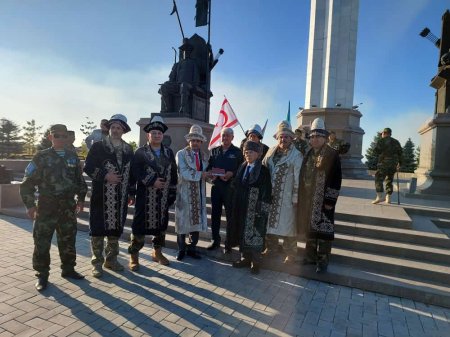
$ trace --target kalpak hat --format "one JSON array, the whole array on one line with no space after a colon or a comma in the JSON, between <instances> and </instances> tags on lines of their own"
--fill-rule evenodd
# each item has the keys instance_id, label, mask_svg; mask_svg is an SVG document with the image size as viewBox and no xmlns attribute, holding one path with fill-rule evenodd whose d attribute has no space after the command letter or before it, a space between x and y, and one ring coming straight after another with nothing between
<instances>
[{"instance_id":1,"label":"kalpak hat","mask_svg":"<svg viewBox=\"0 0 450 337\"><path fill-rule=\"evenodd\" d=\"M287 121L283 121L279 123L277 127L277 131L275 135L274 134L274 138L278 139L280 135L286 135L292 137L290 138L295 138L295 135L293 131L292 130L290 123Z\"/></svg>"},{"instance_id":2,"label":"kalpak hat","mask_svg":"<svg viewBox=\"0 0 450 337\"><path fill-rule=\"evenodd\" d=\"M124 131L124 133L131 131L131 129L127 123L127 119L124 115L120 114L114 114L106 124L109 129L113 123L118 123L123 127Z\"/></svg>"},{"instance_id":3,"label":"kalpak hat","mask_svg":"<svg viewBox=\"0 0 450 337\"><path fill-rule=\"evenodd\" d=\"M325 128L325 125L323 120L321 118L318 118L314 119L311 125L311 130L309 136L317 135L321 136L326 137L330 134L329 133Z\"/></svg>"},{"instance_id":4,"label":"kalpak hat","mask_svg":"<svg viewBox=\"0 0 450 337\"><path fill-rule=\"evenodd\" d=\"M202 128L199 125L196 124L192 125L188 134L184 136L187 141L194 140L199 140L203 142L206 142L207 139L203 134Z\"/></svg>"},{"instance_id":5,"label":"kalpak hat","mask_svg":"<svg viewBox=\"0 0 450 337\"><path fill-rule=\"evenodd\" d=\"M251 134L253 133L254 134L260 139L263 139L263 136L261 127L257 124L255 124L249 129L245 132L245 136L247 137Z\"/></svg>"},{"instance_id":6,"label":"kalpak hat","mask_svg":"<svg viewBox=\"0 0 450 337\"><path fill-rule=\"evenodd\" d=\"M151 119L150 123L145 126L143 130L147 133L148 133L152 130L158 130L164 133L166 132L168 128L163 119L161 116L156 115Z\"/></svg>"}]
</instances>

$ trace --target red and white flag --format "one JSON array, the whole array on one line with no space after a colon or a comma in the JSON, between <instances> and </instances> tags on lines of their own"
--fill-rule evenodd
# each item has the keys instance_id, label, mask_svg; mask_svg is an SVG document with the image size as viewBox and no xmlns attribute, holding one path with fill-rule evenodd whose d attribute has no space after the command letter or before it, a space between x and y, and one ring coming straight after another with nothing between
<instances>
[{"instance_id":1,"label":"red and white flag","mask_svg":"<svg viewBox=\"0 0 450 337\"><path fill-rule=\"evenodd\" d=\"M213 131L212 135L211 140L208 147L209 150L220 145L221 143L221 132L223 128L233 128L239 123L237 118L231 106L226 98L225 98L222 105L219 115L218 120Z\"/></svg>"}]
</instances>

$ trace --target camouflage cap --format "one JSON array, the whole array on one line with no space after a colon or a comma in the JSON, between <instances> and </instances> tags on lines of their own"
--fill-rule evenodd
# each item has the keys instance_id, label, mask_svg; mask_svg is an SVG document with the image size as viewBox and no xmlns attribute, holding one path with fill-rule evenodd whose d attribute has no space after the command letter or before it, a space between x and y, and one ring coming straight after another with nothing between
<instances>
[{"instance_id":1,"label":"camouflage cap","mask_svg":"<svg viewBox=\"0 0 450 337\"><path fill-rule=\"evenodd\" d=\"M67 131L68 131L66 126L62 124L55 124L50 127L50 134L53 134L59 132L63 133L67 133Z\"/></svg>"}]
</instances>

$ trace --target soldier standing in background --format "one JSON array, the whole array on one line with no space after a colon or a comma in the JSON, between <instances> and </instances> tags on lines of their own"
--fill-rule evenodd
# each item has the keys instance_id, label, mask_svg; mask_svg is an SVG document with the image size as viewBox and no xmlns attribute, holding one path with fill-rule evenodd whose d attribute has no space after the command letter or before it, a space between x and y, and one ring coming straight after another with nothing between
<instances>
[{"instance_id":1,"label":"soldier standing in background","mask_svg":"<svg viewBox=\"0 0 450 337\"><path fill-rule=\"evenodd\" d=\"M86 159L84 171L92 180L92 193L90 205L89 225L91 240L92 257L91 262L93 266L92 273L94 277L101 277L103 273L102 265L106 268L116 271L121 271L125 268L118 262L117 257L119 253L119 239L122 234L127 215L128 204L134 203L135 191L129 187L131 164L133 156L133 149L129 144L122 140L122 135L131 130L124 115L118 114L112 116L106 125L109 129L110 135L101 141L94 143ZM102 256L105 249L106 259ZM105 248L104 243L105 237L107 238Z\"/></svg>"},{"instance_id":2,"label":"soldier standing in background","mask_svg":"<svg viewBox=\"0 0 450 337\"><path fill-rule=\"evenodd\" d=\"M74 145L75 137L75 132L71 130L68 130L67 133L67 138L66 145L66 149L73 151L76 153L77 153L76 148Z\"/></svg>"},{"instance_id":3,"label":"soldier standing in background","mask_svg":"<svg viewBox=\"0 0 450 337\"><path fill-rule=\"evenodd\" d=\"M301 152L304 157L310 147L308 143L302 136L303 132L301 128L297 128L295 131L295 137L293 141L294 146L298 149L297 150Z\"/></svg>"},{"instance_id":4,"label":"soldier standing in background","mask_svg":"<svg viewBox=\"0 0 450 337\"><path fill-rule=\"evenodd\" d=\"M392 131L390 128L385 128L382 132L382 138L378 140L373 153L378 157L377 170L375 174L376 199L372 201L373 204L377 204L383 201L382 195L384 190L383 187L383 182L386 178L386 195L385 202L389 204L391 200L391 196L393 192L393 184L392 184L395 172L398 170L401 164L402 156L402 148L398 140L391 137Z\"/></svg>"},{"instance_id":5,"label":"soldier standing in background","mask_svg":"<svg viewBox=\"0 0 450 337\"><path fill-rule=\"evenodd\" d=\"M51 126L48 138L52 143L52 147L38 152L26 168L24 178L20 188L20 193L29 217L34 220L33 231L34 244L33 261L33 267L37 273L38 280L35 286L38 291L42 291L47 287L50 267L50 248L53 234L56 229L58 246L61 261L62 277L76 279L81 279L85 277L73 270L76 264L76 250L75 245L77 229L76 218L76 213L83 209L84 201L87 191L87 187L83 177L78 157L71 151L66 151L65 147L67 139L67 129L65 125L57 124ZM35 202L36 186L39 194L37 206ZM77 201L73 198L77 195Z\"/></svg>"},{"instance_id":6,"label":"soldier standing in background","mask_svg":"<svg viewBox=\"0 0 450 337\"><path fill-rule=\"evenodd\" d=\"M137 150L132 162L132 171L133 179L137 181L137 190L135 212L132 227L131 241L128 251L130 255L129 269L136 272L139 268L139 252L144 245L145 239L145 235L153 235L152 241L153 245L152 260L163 265L168 265L169 261L162 253L162 249L165 245L165 231L167 230L169 218L168 209L174 203L176 195L177 175L177 169L174 155L171 149L162 144L164 134L168 128L160 116L154 116L148 125L144 126L144 131L147 132L148 139L148 143Z\"/></svg>"}]
</instances>

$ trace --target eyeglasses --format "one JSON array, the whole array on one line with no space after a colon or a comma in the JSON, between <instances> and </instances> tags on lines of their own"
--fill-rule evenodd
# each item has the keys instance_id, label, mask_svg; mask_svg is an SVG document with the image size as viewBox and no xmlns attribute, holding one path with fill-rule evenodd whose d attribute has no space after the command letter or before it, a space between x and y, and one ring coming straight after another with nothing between
<instances>
[{"instance_id":1,"label":"eyeglasses","mask_svg":"<svg viewBox=\"0 0 450 337\"><path fill-rule=\"evenodd\" d=\"M68 137L67 135L59 134L53 134L53 136L55 139L64 138L62 139L67 139Z\"/></svg>"}]
</instances>

